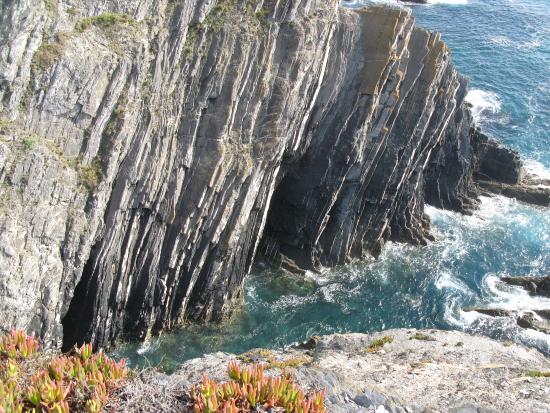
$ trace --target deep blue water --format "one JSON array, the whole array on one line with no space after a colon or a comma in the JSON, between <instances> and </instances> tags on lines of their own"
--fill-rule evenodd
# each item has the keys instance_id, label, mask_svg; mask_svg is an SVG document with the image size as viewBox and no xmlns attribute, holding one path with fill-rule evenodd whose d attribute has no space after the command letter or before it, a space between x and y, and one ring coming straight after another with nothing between
<instances>
[{"instance_id":1,"label":"deep blue water","mask_svg":"<svg viewBox=\"0 0 550 413\"><path fill-rule=\"evenodd\" d=\"M465 330L526 343L550 354L550 337L541 333L518 329L511 320L492 318L462 311L462 307L474 305L502 306L519 310L550 308L550 300L530 297L521 290L504 286L497 279L504 274L550 275L550 214L548 210L531 207L503 198L484 198L479 211L471 217L427 207L437 240L424 248L390 243L377 261L356 263L317 274L311 274L304 280L267 269L256 269L247 280L245 288L245 306L232 322L222 326L195 326L151 340L144 344L127 344L116 350L116 355L127 357L134 363L161 363L169 370L186 359L217 350L241 352L254 347L281 347L315 334L339 332L365 332L396 327L421 327ZM453 61L462 73L470 78L472 91L468 98L484 131L518 150L527 161L530 168L549 176L550 161L550 0L473 0L466 2L458 0L414 7L413 12L420 26L441 32L453 51Z\"/></svg>"}]
</instances>

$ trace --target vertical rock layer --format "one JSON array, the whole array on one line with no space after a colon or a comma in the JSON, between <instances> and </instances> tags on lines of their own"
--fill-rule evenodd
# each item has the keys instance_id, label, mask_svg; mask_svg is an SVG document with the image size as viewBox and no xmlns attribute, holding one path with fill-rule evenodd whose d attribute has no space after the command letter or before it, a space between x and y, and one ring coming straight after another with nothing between
<instances>
[{"instance_id":1,"label":"vertical rock layer","mask_svg":"<svg viewBox=\"0 0 550 413\"><path fill-rule=\"evenodd\" d=\"M243 279L259 252L274 263L301 270L342 263L352 258L378 253L387 238L422 244L428 237L428 221L423 213L424 200L442 207L468 212L476 205L472 171L492 169L477 158L491 151L478 142L468 107L463 102L467 84L450 63L450 52L438 36L415 27L409 10L376 6L350 11L324 0L214 1L111 1L49 0L2 2L0 13L0 97L2 113L0 128L0 177L2 181L0 279L1 328L15 326L38 331L48 343L69 345L87 339L100 346L123 336L144 337L148 332L171 328L189 320L220 320L240 299Z\"/></svg>"}]
</instances>

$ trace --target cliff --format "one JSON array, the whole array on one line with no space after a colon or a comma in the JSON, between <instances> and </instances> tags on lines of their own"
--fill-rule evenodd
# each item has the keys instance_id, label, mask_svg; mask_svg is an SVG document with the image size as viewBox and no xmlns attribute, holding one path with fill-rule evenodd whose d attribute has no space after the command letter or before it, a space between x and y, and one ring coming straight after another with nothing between
<instances>
[{"instance_id":1,"label":"cliff","mask_svg":"<svg viewBox=\"0 0 550 413\"><path fill-rule=\"evenodd\" d=\"M227 366L230 361L264 363L268 374L278 375L283 370L305 389L325 389L325 400L328 412L411 413L486 413L547 412L550 401L546 378L537 376L550 369L550 361L535 350L513 344L470 335L459 332L403 330L390 330L379 333L367 334L338 334L311 339L307 344L280 350L255 349L239 356L223 353L212 354L185 362L175 373L169 376L150 370L142 372L121 391L119 408L123 411L153 412L161 410L165 412L186 412L186 398L192 385L201 381L203 374L220 382L228 381Z\"/></svg>"},{"instance_id":2,"label":"cliff","mask_svg":"<svg viewBox=\"0 0 550 413\"><path fill-rule=\"evenodd\" d=\"M85 340L101 346L121 337L144 337L149 333L171 328L190 320L220 320L240 303L243 279L257 257L295 271L345 263L352 258L378 254L387 239L423 244L429 237L429 223L423 212L424 203L471 213L480 190L473 178L483 177L484 189L521 197L523 176L518 156L490 140L474 127L469 108L463 101L468 83L451 65L449 49L438 36L416 27L409 10L377 6L351 11L327 0L217 0L143 0L137 1L23 0L0 3L0 192L0 329L15 327L38 332L48 344L69 346ZM532 188L538 203L548 204L548 193ZM502 169L518 173L501 177ZM494 158L505 163L492 169Z\"/></svg>"}]
</instances>

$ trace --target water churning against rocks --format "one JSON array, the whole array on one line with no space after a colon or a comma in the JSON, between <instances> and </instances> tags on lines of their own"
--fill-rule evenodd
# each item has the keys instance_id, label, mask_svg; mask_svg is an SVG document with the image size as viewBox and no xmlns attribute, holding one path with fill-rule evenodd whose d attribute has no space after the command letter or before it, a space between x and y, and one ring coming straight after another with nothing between
<instances>
[{"instance_id":1,"label":"water churning against rocks","mask_svg":"<svg viewBox=\"0 0 550 413\"><path fill-rule=\"evenodd\" d=\"M424 247L389 243L378 260L352 264L299 278L264 268L255 268L245 286L245 306L230 323L219 326L195 326L150 340L143 344L126 344L117 350L118 355L128 357L135 363L162 363L169 369L184 360L213 351L241 352L253 347L281 347L315 334L339 332L363 332L402 327L457 329L523 342L550 354L550 336L531 330L522 330L511 320L462 311L463 307L484 305L521 310L550 308L550 300L530 297L520 289L503 285L498 278L503 275L541 275L550 273L550 211L528 206L512 200L497 197L483 199L479 210L472 217L428 207L426 211L431 219L435 241ZM425 6L412 6L418 25L440 32L453 51L453 60L460 71L471 79L468 101L473 105L472 112L486 133L519 151L529 168L540 174L550 175L550 83L550 3L546 0L471 0L467 1L434 1ZM344 2L345 6L356 7L360 2Z\"/></svg>"}]
</instances>

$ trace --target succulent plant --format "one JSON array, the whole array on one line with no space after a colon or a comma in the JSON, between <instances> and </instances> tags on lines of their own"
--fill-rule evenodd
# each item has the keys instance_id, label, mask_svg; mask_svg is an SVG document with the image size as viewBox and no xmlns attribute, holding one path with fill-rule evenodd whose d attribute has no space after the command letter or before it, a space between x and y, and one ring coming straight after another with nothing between
<instances>
[{"instance_id":1,"label":"succulent plant","mask_svg":"<svg viewBox=\"0 0 550 413\"><path fill-rule=\"evenodd\" d=\"M128 372L124 361L118 362L108 357L101 351L94 354L91 344L86 344L79 348L75 348L72 354L55 356L46 365L37 361L34 365L32 359L22 364L22 359L30 359L32 355L38 351L38 340L19 331L14 331L0 338L0 413L68 413L72 411L84 411L88 413L98 413L102 412L112 391L116 389L127 376ZM30 377L23 385L20 377ZM31 371L34 367L39 371Z\"/></svg>"},{"instance_id":2,"label":"succulent plant","mask_svg":"<svg viewBox=\"0 0 550 413\"><path fill-rule=\"evenodd\" d=\"M23 359L29 357L38 351L39 345L39 341L32 335L28 336L25 332L18 330L12 330L9 334L5 335L0 338L0 356L15 359Z\"/></svg>"},{"instance_id":3,"label":"succulent plant","mask_svg":"<svg viewBox=\"0 0 550 413\"><path fill-rule=\"evenodd\" d=\"M205 376L201 384L193 387L191 393L194 403L194 413L211 413L216 412L231 413L255 411L259 407L265 410L279 406L289 413L325 413L324 391L305 393L299 385L295 383L288 377L273 377L264 375L265 365L255 364L248 367L243 367L236 362L231 362L228 366L228 373L230 380L224 383L218 383L209 379Z\"/></svg>"}]
</instances>

